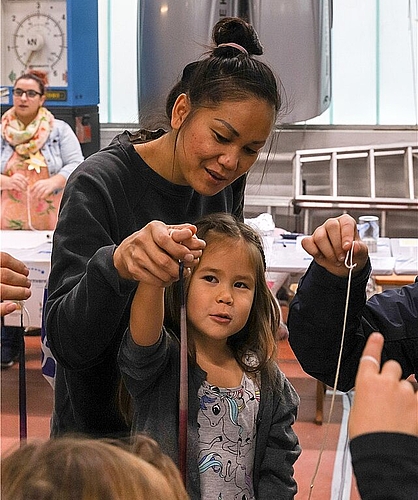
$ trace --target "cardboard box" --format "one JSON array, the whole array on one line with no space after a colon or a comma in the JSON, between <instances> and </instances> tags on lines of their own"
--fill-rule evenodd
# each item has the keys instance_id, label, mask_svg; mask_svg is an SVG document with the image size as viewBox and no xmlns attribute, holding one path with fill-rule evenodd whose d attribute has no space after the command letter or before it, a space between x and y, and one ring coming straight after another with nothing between
<instances>
[{"instance_id":1,"label":"cardboard box","mask_svg":"<svg viewBox=\"0 0 418 500\"><path fill-rule=\"evenodd\" d=\"M23 311L20 307L15 312L4 317L4 323L8 326L20 326L23 313L23 326L30 328L40 328L42 323L42 315L44 291L47 284L50 268L50 263L52 248L52 231L1 231L1 250L7 252L16 258L24 262L29 269L29 278L32 282L31 289L31 297L22 304L24 304Z\"/></svg>"}]
</instances>

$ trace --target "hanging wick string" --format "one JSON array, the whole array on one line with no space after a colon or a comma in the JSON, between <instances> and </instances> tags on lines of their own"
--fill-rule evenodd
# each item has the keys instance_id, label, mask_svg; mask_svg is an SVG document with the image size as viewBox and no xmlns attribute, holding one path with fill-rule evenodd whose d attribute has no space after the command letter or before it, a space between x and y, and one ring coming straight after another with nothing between
<instances>
[{"instance_id":1,"label":"hanging wick string","mask_svg":"<svg viewBox=\"0 0 418 500\"><path fill-rule=\"evenodd\" d=\"M179 469L185 486L186 485L187 465L187 435L188 413L188 354L187 331L186 304L184 285L184 263L180 261L179 266L180 304L180 376L179 399L179 439L178 443L179 449Z\"/></svg>"},{"instance_id":2,"label":"hanging wick string","mask_svg":"<svg viewBox=\"0 0 418 500\"><path fill-rule=\"evenodd\" d=\"M332 393L331 403L328 418L326 425L324 436L320 450L316 466L310 485L308 500L310 500L313 490L316 478L320 465L323 452L327 441L331 419L333 412L339 377L342 357L343 348L345 337L347 316L350 296L352 273L357 264L353 262L354 240L352 245L348 252L347 252L344 264L349 269L345 305L343 324L342 334L337 366Z\"/></svg>"},{"instance_id":3,"label":"hanging wick string","mask_svg":"<svg viewBox=\"0 0 418 500\"><path fill-rule=\"evenodd\" d=\"M38 231L37 229L33 227L32 223L31 210L30 201L30 197L29 188L27 188L26 193L27 216L28 224L29 229L33 231Z\"/></svg>"},{"instance_id":4,"label":"hanging wick string","mask_svg":"<svg viewBox=\"0 0 418 500\"><path fill-rule=\"evenodd\" d=\"M26 191L26 204L27 214L28 226L31 231L35 231L39 232L42 231L37 229L33 226L32 222L31 211L30 199L30 195L29 188L27 188Z\"/></svg>"},{"instance_id":5,"label":"hanging wick string","mask_svg":"<svg viewBox=\"0 0 418 500\"><path fill-rule=\"evenodd\" d=\"M25 312L29 319L29 314L24 302L25 301L19 301L20 311L20 320L19 343L19 433L21 446L27 441L27 406L26 383L25 349L25 343L24 334L25 336L24 317Z\"/></svg>"}]
</instances>

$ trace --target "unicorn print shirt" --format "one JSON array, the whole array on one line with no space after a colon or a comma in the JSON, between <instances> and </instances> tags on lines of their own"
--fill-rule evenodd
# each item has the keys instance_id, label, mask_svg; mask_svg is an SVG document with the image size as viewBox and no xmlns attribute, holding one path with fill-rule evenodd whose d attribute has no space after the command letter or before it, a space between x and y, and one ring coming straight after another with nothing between
<instances>
[{"instance_id":1,"label":"unicorn print shirt","mask_svg":"<svg viewBox=\"0 0 418 500\"><path fill-rule=\"evenodd\" d=\"M276 364L273 384L268 385L266 372L262 371L255 380L244 375L239 388L225 389L214 387L207 383L207 373L193 360L189 360L188 383L189 387L188 398L187 469L186 487L191 500L251 500L267 500L272 499L293 500L297 491L297 485L294 476L293 465L301 451L297 437L293 429L299 403L297 393ZM157 343L151 346L140 346L135 344L128 329L122 341L118 359L125 384L133 399L134 412L132 432L145 432L155 439L166 453L178 464L179 453L178 446L179 411L180 345L178 338L173 332L163 327L161 336Z\"/></svg>"},{"instance_id":2,"label":"unicorn print shirt","mask_svg":"<svg viewBox=\"0 0 418 500\"><path fill-rule=\"evenodd\" d=\"M199 451L198 464L199 468L202 499L213 500L239 499L254 500L253 473L256 433L256 421L259 407L260 391L254 380L244 373L240 387L229 389L210 385L207 381L203 382L198 392L199 403L198 422L198 433Z\"/></svg>"}]
</instances>

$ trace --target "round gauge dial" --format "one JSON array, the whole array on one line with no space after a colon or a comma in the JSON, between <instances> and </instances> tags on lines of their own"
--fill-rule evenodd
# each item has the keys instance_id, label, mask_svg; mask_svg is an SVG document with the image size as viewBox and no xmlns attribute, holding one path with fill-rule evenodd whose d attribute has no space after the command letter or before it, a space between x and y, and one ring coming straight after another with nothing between
<instances>
[{"instance_id":1,"label":"round gauge dial","mask_svg":"<svg viewBox=\"0 0 418 500\"><path fill-rule=\"evenodd\" d=\"M67 49L67 29L66 0L47 0L43 1L21 0L1 0L2 4L1 29L2 54L1 81L2 85L12 86L17 77L30 70L37 70L46 72L49 86L68 86Z\"/></svg>"},{"instance_id":2,"label":"round gauge dial","mask_svg":"<svg viewBox=\"0 0 418 500\"><path fill-rule=\"evenodd\" d=\"M63 55L65 47L65 40L64 33L59 24L50 15L39 13L35 13L24 18L19 24L14 34L14 49L18 60L24 68L34 67L53 72L57 64L61 59Z\"/></svg>"}]
</instances>

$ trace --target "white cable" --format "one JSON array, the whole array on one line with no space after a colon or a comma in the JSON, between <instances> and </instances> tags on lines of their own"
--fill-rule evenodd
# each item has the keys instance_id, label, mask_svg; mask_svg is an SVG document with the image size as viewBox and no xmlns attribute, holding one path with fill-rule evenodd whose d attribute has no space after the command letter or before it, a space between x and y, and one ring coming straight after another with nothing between
<instances>
[{"instance_id":1,"label":"white cable","mask_svg":"<svg viewBox=\"0 0 418 500\"><path fill-rule=\"evenodd\" d=\"M358 265L353 263L354 240L353 242L351 248L347 253L345 260L345 265L349 270L345 305L343 325L340 347L334 383L330 408L324 436L320 450L314 473L312 477L308 499L310 500L314 486L315 481L319 468L322 456L327 440L331 419L333 412L339 377L342 357L343 347L345 338L346 324L349 302L351 285L352 271Z\"/></svg>"},{"instance_id":2,"label":"white cable","mask_svg":"<svg viewBox=\"0 0 418 500\"><path fill-rule=\"evenodd\" d=\"M26 191L27 197L26 195L27 212L28 226L30 230L39 232L41 231L33 227L32 222L31 213L30 202L30 198L29 189L28 187Z\"/></svg>"},{"instance_id":3,"label":"white cable","mask_svg":"<svg viewBox=\"0 0 418 500\"><path fill-rule=\"evenodd\" d=\"M27 332L29 327L31 323L31 319L29 311L26 306L24 301L16 301L16 303L20 308L20 326L22 326L23 327L25 332ZM25 324L24 318L25 314L27 320L26 327L24 326Z\"/></svg>"}]
</instances>

